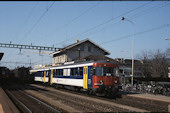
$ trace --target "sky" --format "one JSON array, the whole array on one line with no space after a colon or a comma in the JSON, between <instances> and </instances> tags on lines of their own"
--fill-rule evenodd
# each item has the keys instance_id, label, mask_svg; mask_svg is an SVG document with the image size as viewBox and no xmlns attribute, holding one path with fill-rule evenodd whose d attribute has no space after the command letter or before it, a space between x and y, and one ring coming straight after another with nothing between
<instances>
[{"instance_id":1,"label":"sky","mask_svg":"<svg viewBox=\"0 0 170 113\"><path fill-rule=\"evenodd\" d=\"M76 42L76 39L83 40L88 38L102 47L111 53L108 57L115 58L132 58L132 47L133 31L134 33L134 55L135 57L143 51L155 50L159 49L163 51L170 47L170 40L165 40L165 38L170 39L170 1L54 1L0 1L0 43L7 43L27 45L46 46L61 48ZM23 50L8 48L2 48L1 46L0 51L4 53L4 56L0 62L0 66L6 66L11 69L15 68L19 66L32 66L42 64L50 64L52 61L52 56L49 56L49 54L45 54L39 55L39 52L34 50ZM120 17L124 17L125 19L123 22ZM134 24L134 30L132 29Z\"/></svg>"}]
</instances>

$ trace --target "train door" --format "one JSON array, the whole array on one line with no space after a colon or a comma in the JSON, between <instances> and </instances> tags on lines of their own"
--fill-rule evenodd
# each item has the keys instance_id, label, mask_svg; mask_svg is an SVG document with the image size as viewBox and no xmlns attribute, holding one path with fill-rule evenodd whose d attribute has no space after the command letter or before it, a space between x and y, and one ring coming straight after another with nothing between
<instances>
[{"instance_id":1,"label":"train door","mask_svg":"<svg viewBox=\"0 0 170 113\"><path fill-rule=\"evenodd\" d=\"M46 81L46 71L44 71L44 84Z\"/></svg>"},{"instance_id":2,"label":"train door","mask_svg":"<svg viewBox=\"0 0 170 113\"><path fill-rule=\"evenodd\" d=\"M84 89L88 89L88 66L85 66L83 70L83 87Z\"/></svg>"},{"instance_id":3,"label":"train door","mask_svg":"<svg viewBox=\"0 0 170 113\"><path fill-rule=\"evenodd\" d=\"M53 84L53 70L51 70L50 79L50 84Z\"/></svg>"},{"instance_id":4,"label":"train door","mask_svg":"<svg viewBox=\"0 0 170 113\"><path fill-rule=\"evenodd\" d=\"M88 68L88 74L89 72L88 77L88 88L92 87L92 81L93 83L92 79L93 73L93 68L94 67L90 66Z\"/></svg>"},{"instance_id":5,"label":"train door","mask_svg":"<svg viewBox=\"0 0 170 113\"><path fill-rule=\"evenodd\" d=\"M48 80L48 84L52 83L51 82L51 70L49 70L46 72L49 79Z\"/></svg>"}]
</instances>

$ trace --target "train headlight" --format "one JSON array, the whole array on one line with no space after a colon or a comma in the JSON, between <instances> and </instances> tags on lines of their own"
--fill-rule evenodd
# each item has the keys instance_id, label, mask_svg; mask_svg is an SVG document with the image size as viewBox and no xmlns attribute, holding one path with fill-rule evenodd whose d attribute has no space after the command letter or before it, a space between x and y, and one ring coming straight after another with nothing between
<instances>
[{"instance_id":1,"label":"train headlight","mask_svg":"<svg viewBox=\"0 0 170 113\"><path fill-rule=\"evenodd\" d=\"M101 80L98 82L102 85L103 85L103 81Z\"/></svg>"},{"instance_id":2,"label":"train headlight","mask_svg":"<svg viewBox=\"0 0 170 113\"><path fill-rule=\"evenodd\" d=\"M117 83L116 79L115 82L116 83Z\"/></svg>"}]
</instances>

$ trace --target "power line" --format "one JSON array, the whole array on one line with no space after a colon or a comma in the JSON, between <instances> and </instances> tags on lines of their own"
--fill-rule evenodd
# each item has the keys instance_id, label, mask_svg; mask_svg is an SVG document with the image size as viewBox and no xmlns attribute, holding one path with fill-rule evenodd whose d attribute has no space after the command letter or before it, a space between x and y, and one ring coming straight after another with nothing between
<instances>
[{"instance_id":1,"label":"power line","mask_svg":"<svg viewBox=\"0 0 170 113\"><path fill-rule=\"evenodd\" d=\"M163 7L169 5L170 3L169 4L161 4L161 5L160 4L153 7L149 9L143 10L146 11L147 10L147 12L150 12L153 11L154 8L158 9ZM119 25L120 24L120 22L118 22L114 24L114 27L115 25ZM135 16L136 14L130 17L133 17L135 18L139 16ZM94 34L94 33L91 33L90 34L89 33L86 35L85 36L88 36L88 35ZM102 29L98 30L97 32L102 31ZM130 37L130 35L125 36L125 39L126 37ZM141 13L137 13L137 15L139 15L140 14L141 17ZM148 10L150 10L150 11L148 11ZM116 38L115 40L117 40ZM121 37L124 38L124 37ZM105 43L105 42L102 42ZM155 10L154 10L155 11ZM135 16L135 17L134 16ZM112 25L113 26L113 25ZM165 26L166 26L166 25ZM154 29L153 29L154 30ZM148 31L149 32L149 31ZM137 34L136 34L137 35ZM119 38L118 38L119 39ZM102 43L101 43L102 44Z\"/></svg>"},{"instance_id":2,"label":"power line","mask_svg":"<svg viewBox=\"0 0 170 113\"><path fill-rule=\"evenodd\" d=\"M54 4L56 2L54 1L45 11L36 22L25 35L26 38L28 35L36 26L41 20L49 10ZM23 41L25 38L22 40Z\"/></svg>"},{"instance_id":3,"label":"power line","mask_svg":"<svg viewBox=\"0 0 170 113\"><path fill-rule=\"evenodd\" d=\"M133 18L135 18L145 14L148 14L148 13L154 11L152 10L156 11L155 10L166 6L170 4L169 2L167 2L169 3L165 2L161 4L158 4L158 5L151 7L153 8L146 9L140 12L138 12L138 13L131 16ZM143 12L144 14L142 14Z\"/></svg>"},{"instance_id":4,"label":"power line","mask_svg":"<svg viewBox=\"0 0 170 113\"><path fill-rule=\"evenodd\" d=\"M15 35L13 39L17 39L16 38L20 32L21 30L26 24L28 20L37 6L38 5L38 1L31 10L27 17L26 18L24 22ZM15 40L10 40L13 41Z\"/></svg>"},{"instance_id":5,"label":"power line","mask_svg":"<svg viewBox=\"0 0 170 113\"><path fill-rule=\"evenodd\" d=\"M53 31L44 36L45 37L47 37L52 34L59 30L60 30L69 25L82 16L94 8L98 6L101 2L101 1L98 3L97 3L91 7L86 10L76 17L72 19L65 24L59 27Z\"/></svg>"},{"instance_id":6,"label":"power line","mask_svg":"<svg viewBox=\"0 0 170 113\"><path fill-rule=\"evenodd\" d=\"M149 32L161 29L167 27L169 27L170 25L170 24L165 24L167 25L163 25L153 28L143 31L139 32L133 35L135 35L135 36L143 34ZM100 45L103 44L109 43L115 41L117 41L128 38L132 36L132 34L124 36L123 37L117 38L113 40L106 41L100 44Z\"/></svg>"},{"instance_id":7,"label":"power line","mask_svg":"<svg viewBox=\"0 0 170 113\"><path fill-rule=\"evenodd\" d=\"M82 35L90 31L92 31L92 30L97 28L110 22L125 15L134 11L136 11L136 10L141 8L151 3L153 1L150 1L140 6L130 10L118 16L113 18L113 17L110 19L109 19L106 21L91 28L83 32L71 37L71 38L68 39L64 41L58 43L60 43L60 44L66 41L68 41L74 38L75 37L81 36Z\"/></svg>"},{"instance_id":8,"label":"power line","mask_svg":"<svg viewBox=\"0 0 170 113\"><path fill-rule=\"evenodd\" d=\"M25 37L19 42L22 42L25 38L26 40L26 36L28 36L28 35L36 26L44 16L53 5L55 2L55 0L45 11L36 22L31 28L25 35ZM34 10L34 8L37 6L38 2L33 8L29 14L26 20L25 21L26 23L28 19Z\"/></svg>"},{"instance_id":9,"label":"power line","mask_svg":"<svg viewBox=\"0 0 170 113\"><path fill-rule=\"evenodd\" d=\"M13 42L21 31L21 30L26 24L28 20L37 6L38 5L38 1L32 8L28 15L27 16L24 22L17 32L16 33L14 37L15 38L12 38L11 42ZM11 54L10 52L10 55L6 55L8 56L7 59ZM12 52L14 52L13 50Z\"/></svg>"}]
</instances>

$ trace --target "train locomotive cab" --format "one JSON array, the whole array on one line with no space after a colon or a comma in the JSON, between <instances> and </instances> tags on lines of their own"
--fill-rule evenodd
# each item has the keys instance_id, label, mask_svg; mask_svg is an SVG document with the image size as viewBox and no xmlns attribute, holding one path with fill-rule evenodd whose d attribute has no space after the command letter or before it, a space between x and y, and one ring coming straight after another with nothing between
<instances>
[{"instance_id":1,"label":"train locomotive cab","mask_svg":"<svg viewBox=\"0 0 170 113\"><path fill-rule=\"evenodd\" d=\"M107 96L112 96L110 97L116 96L117 93L119 89L118 90L119 83L118 70L118 66L117 64L109 63L93 63L93 67L91 69L92 79L93 83L92 81L92 87L91 92L97 94L101 94Z\"/></svg>"}]
</instances>

